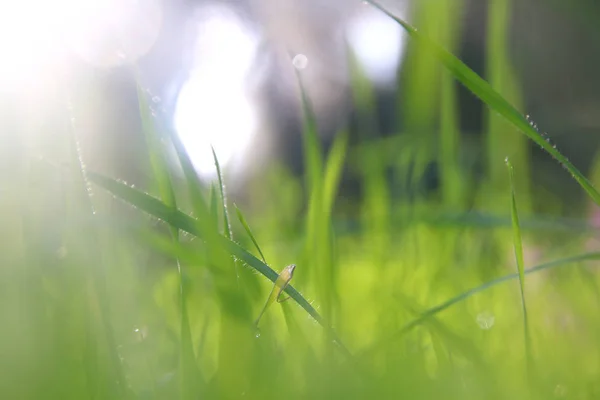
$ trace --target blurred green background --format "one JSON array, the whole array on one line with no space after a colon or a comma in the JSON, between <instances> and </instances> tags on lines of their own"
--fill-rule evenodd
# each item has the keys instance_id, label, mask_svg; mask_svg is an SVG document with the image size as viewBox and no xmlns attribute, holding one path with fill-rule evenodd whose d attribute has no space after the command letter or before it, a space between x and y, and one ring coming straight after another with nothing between
<instances>
[{"instance_id":1,"label":"blurred green background","mask_svg":"<svg viewBox=\"0 0 600 400\"><path fill-rule=\"evenodd\" d=\"M247 140L239 136L215 138L214 159L208 144L198 159L200 129L187 137L176 116L180 102L165 87L160 65L178 64L160 52L170 46L177 12L159 2L146 2L143 12L128 3L124 26L106 17L115 27L135 27L153 19L152 6L162 4L163 25L147 49L116 55L109 42L111 58L92 55L90 42L75 43L75 53L53 63L51 74L15 63L7 43L2 95L0 165L0 399L402 398L421 399L594 399L600 397L600 289L596 266L600 258L598 233L600 166L597 157L599 87L598 6L592 1L486 1L429 0L409 3L353 4L361 12L373 12L397 28L403 44L391 80L378 83L350 40L337 43L346 82L338 89L320 74L336 67L322 61L317 50L303 60L302 42L310 49L328 21L297 16L303 40L284 40L284 55L264 49L256 54L257 65L279 65L279 75L270 75L260 96L263 112L256 130L274 134L256 137L246 150L249 160L238 165L223 143ZM205 103L191 103L190 114L219 114L214 130L245 119L223 85ZM272 304L257 327L253 324L268 296L279 271L291 263L297 265L286 302ZM148 31L122 28L114 37L149 38ZM5 15L30 16L47 9L29 12L6 6ZM229 109L222 115L208 107L221 97ZM82 11L67 1L48 8ZM264 7L284 19L290 17L269 2ZM27 51L40 54L38 32ZM93 6L84 15L105 17ZM223 37L213 44L219 49L229 46ZM265 49L278 47L274 40L265 40Z\"/></svg>"}]
</instances>

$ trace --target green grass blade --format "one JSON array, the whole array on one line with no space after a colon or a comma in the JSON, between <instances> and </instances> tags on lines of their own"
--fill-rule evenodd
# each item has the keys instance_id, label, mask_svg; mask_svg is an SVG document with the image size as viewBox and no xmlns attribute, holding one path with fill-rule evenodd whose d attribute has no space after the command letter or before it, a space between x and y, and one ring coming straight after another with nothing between
<instances>
[{"instance_id":1,"label":"green grass blade","mask_svg":"<svg viewBox=\"0 0 600 400\"><path fill-rule=\"evenodd\" d=\"M423 323L430 318L447 309L454 305L464 301L476 294L485 291L490 288L515 279L519 279L519 274L515 273L492 280L474 288L468 290L448 300L428 309L417 318L407 323L392 336L384 340L378 342L366 349L360 352L359 357L372 353L379 349L383 349L393 340L405 334ZM549 262L524 270L525 275L531 274L568 265L574 263L593 260L600 260L600 252L590 252Z\"/></svg>"},{"instance_id":2,"label":"green grass blade","mask_svg":"<svg viewBox=\"0 0 600 400\"><path fill-rule=\"evenodd\" d=\"M217 227L216 231L218 232L219 220L219 208L218 210L219 202L217 196L218 190L213 183L211 184L210 191L210 206L209 213L211 220L215 227Z\"/></svg>"},{"instance_id":3,"label":"green grass blade","mask_svg":"<svg viewBox=\"0 0 600 400\"><path fill-rule=\"evenodd\" d=\"M514 168L507 157L506 162L508 170L511 189L511 216L513 231L514 250L518 273L520 287L520 291L524 323L524 331L525 347L529 364L531 361L531 354L528 318L525 296L525 275L523 250L521 232L517 208L515 193L515 189Z\"/></svg>"},{"instance_id":4,"label":"green grass blade","mask_svg":"<svg viewBox=\"0 0 600 400\"><path fill-rule=\"evenodd\" d=\"M86 245L86 252L93 264L90 273L100 312L100 321L104 330L111 364L117 383L117 389L122 397L126 398L128 394L127 381L118 352L114 328L111 321L111 312L105 270L100 262L102 255L94 245ZM70 141L72 168L71 168L75 192L75 203L80 209L76 211L76 216L81 219L85 216L91 216L94 221L97 219L92 202L89 196L87 171L84 166L76 136L75 128L73 124ZM98 233L95 222L87 231L91 239L88 243L98 244ZM94 345L89 335L90 346Z\"/></svg>"},{"instance_id":5,"label":"green grass blade","mask_svg":"<svg viewBox=\"0 0 600 400\"><path fill-rule=\"evenodd\" d=\"M146 96L139 83L137 88L140 114L154 178L158 186L160 196L163 200L165 205L177 212L177 206L169 169L158 132L157 132ZM181 371L180 380L180 394L183 399L192 398L198 390L198 371L195 359L186 301L186 293L184 283L184 273L180 260L176 257L175 259L179 273L180 279L179 301L180 313L180 367ZM179 241L179 230L171 225L170 230L174 241Z\"/></svg>"},{"instance_id":6,"label":"green grass blade","mask_svg":"<svg viewBox=\"0 0 600 400\"><path fill-rule=\"evenodd\" d=\"M234 205L238 219L244 228L260 255L264 263L265 261L266 264L266 260L263 253L262 252L244 216L240 209L234 203Z\"/></svg>"},{"instance_id":7,"label":"green grass blade","mask_svg":"<svg viewBox=\"0 0 600 400\"><path fill-rule=\"evenodd\" d=\"M160 196L169 207L176 207L176 201L169 174L169 170L166 161L163 156L164 152L162 150L159 135L157 131L150 111L150 107L143 90L138 83L137 89L140 117L141 115L142 128L148 149L148 153L153 174L159 190Z\"/></svg>"},{"instance_id":8,"label":"green grass blade","mask_svg":"<svg viewBox=\"0 0 600 400\"><path fill-rule=\"evenodd\" d=\"M303 146L305 153L305 168L307 172L307 185L311 190L319 186L321 179L321 173L323 169L323 165L322 156L315 116L301 78L300 72L296 70L298 83L300 91L303 116Z\"/></svg>"},{"instance_id":9,"label":"green grass blade","mask_svg":"<svg viewBox=\"0 0 600 400\"><path fill-rule=\"evenodd\" d=\"M534 128L530 125L530 121L514 107L489 84L461 61L449 52L423 35L415 28L400 18L394 15L385 8L373 0L366 1L397 22L413 39L418 40L420 45L429 49L436 57L451 73L459 81L486 104L491 109L499 114L515 127L552 156L565 168L593 200L596 204L600 205L600 194L586 177L563 155Z\"/></svg>"},{"instance_id":10,"label":"green grass blade","mask_svg":"<svg viewBox=\"0 0 600 400\"><path fill-rule=\"evenodd\" d=\"M303 258L305 267L303 271L302 279L316 283L317 287L317 295L321 304L323 314L328 321L332 318L332 300L333 296L331 283L332 271L331 249L329 245L328 219L324 213L323 204L323 160L316 119L308 94L305 89L300 71L295 70L300 93L303 121L303 146L306 180L305 184L308 208L306 214L306 225L305 246Z\"/></svg>"},{"instance_id":11,"label":"green grass blade","mask_svg":"<svg viewBox=\"0 0 600 400\"><path fill-rule=\"evenodd\" d=\"M90 181L101 187L123 201L167 223L175 228L202 238L195 220L188 215L168 207L158 199L118 181L93 172L89 172ZM278 277L278 273L236 243L219 234L217 243L213 244L222 246L232 255L236 257L274 283ZM343 354L350 356L349 352L337 336L335 332L305 298L292 286L288 285L284 291L302 308L324 328L331 338L337 343Z\"/></svg>"},{"instance_id":12,"label":"green grass blade","mask_svg":"<svg viewBox=\"0 0 600 400\"><path fill-rule=\"evenodd\" d=\"M511 188L511 218L513 231L514 247L516 261L520 284L520 288L523 304L524 312L526 316L525 297L524 299L525 285L524 262L521 231L518 214L515 194L514 179L514 170L512 165L508 159L506 159L506 163L509 173Z\"/></svg>"},{"instance_id":13,"label":"green grass blade","mask_svg":"<svg viewBox=\"0 0 600 400\"><path fill-rule=\"evenodd\" d=\"M229 217L225 187L224 181L221 168L214 147L211 146L213 156L217 173L221 198L223 214L223 227L224 233L227 238L231 240L233 239L232 231ZM233 262L236 278L239 282L240 277L237 260L234 258Z\"/></svg>"},{"instance_id":14,"label":"green grass blade","mask_svg":"<svg viewBox=\"0 0 600 400\"><path fill-rule=\"evenodd\" d=\"M185 176L187 185L189 191L193 209L198 219L202 220L206 220L209 212L208 206L202 194L203 190L200 179L184 146L176 132L170 131L170 138Z\"/></svg>"},{"instance_id":15,"label":"green grass blade","mask_svg":"<svg viewBox=\"0 0 600 400\"><path fill-rule=\"evenodd\" d=\"M223 211L223 227L225 236L229 239L232 239L232 234L229 216L228 211L227 202L225 192L225 187L221 168L215 150L211 147L217 173Z\"/></svg>"},{"instance_id":16,"label":"green grass blade","mask_svg":"<svg viewBox=\"0 0 600 400\"><path fill-rule=\"evenodd\" d=\"M334 200L338 189L348 145L348 131L343 131L338 134L329 153L324 174L323 189L323 209L326 214L330 214L333 207Z\"/></svg>"},{"instance_id":17,"label":"green grass blade","mask_svg":"<svg viewBox=\"0 0 600 400\"><path fill-rule=\"evenodd\" d=\"M530 210L529 198L530 186L529 178L530 174L530 164L527 138L507 123L502 117L491 110L487 110L486 117L486 153L488 185L496 193L505 193L505 188L510 186L503 161L506 156L510 155L513 164L520 173L516 178L515 187L519 194L520 201L519 206L522 214ZM523 103L520 85L510 56L509 45L513 4L513 0L490 0L488 4L487 17L485 66L485 75L492 88L502 96L518 110L523 110ZM493 201L488 207L496 207L500 210L504 209L504 201Z\"/></svg>"}]
</instances>

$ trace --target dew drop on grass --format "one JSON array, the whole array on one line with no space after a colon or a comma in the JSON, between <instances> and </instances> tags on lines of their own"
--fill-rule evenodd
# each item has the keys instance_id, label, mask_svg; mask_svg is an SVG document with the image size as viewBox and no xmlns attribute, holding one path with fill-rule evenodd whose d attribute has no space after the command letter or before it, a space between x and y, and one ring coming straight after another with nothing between
<instances>
[{"instance_id":1,"label":"dew drop on grass","mask_svg":"<svg viewBox=\"0 0 600 400\"><path fill-rule=\"evenodd\" d=\"M567 393L567 389L564 385L558 384L557 384L554 391L554 396L557 397L564 397Z\"/></svg>"},{"instance_id":2,"label":"dew drop on grass","mask_svg":"<svg viewBox=\"0 0 600 400\"><path fill-rule=\"evenodd\" d=\"M256 328L255 337L256 338L260 338L261 334L260 329Z\"/></svg>"},{"instance_id":3,"label":"dew drop on grass","mask_svg":"<svg viewBox=\"0 0 600 400\"><path fill-rule=\"evenodd\" d=\"M480 328L484 330L488 330L492 328L495 322L495 317L492 313L488 311L484 311L484 312L479 313L476 318L476 321Z\"/></svg>"},{"instance_id":4,"label":"dew drop on grass","mask_svg":"<svg viewBox=\"0 0 600 400\"><path fill-rule=\"evenodd\" d=\"M64 246L62 246L57 249L56 254L59 259L63 259L67 256L68 252L66 247Z\"/></svg>"},{"instance_id":5,"label":"dew drop on grass","mask_svg":"<svg viewBox=\"0 0 600 400\"><path fill-rule=\"evenodd\" d=\"M134 327L134 340L138 342L145 340L148 334L148 330L146 326L142 326L141 328L139 327Z\"/></svg>"},{"instance_id":6,"label":"dew drop on grass","mask_svg":"<svg viewBox=\"0 0 600 400\"><path fill-rule=\"evenodd\" d=\"M159 96L154 96L153 95L152 100L154 103L159 103L161 100Z\"/></svg>"},{"instance_id":7,"label":"dew drop on grass","mask_svg":"<svg viewBox=\"0 0 600 400\"><path fill-rule=\"evenodd\" d=\"M292 62L295 68L299 70L302 70L306 68L308 64L308 59L305 55L301 54L298 54L293 58Z\"/></svg>"}]
</instances>

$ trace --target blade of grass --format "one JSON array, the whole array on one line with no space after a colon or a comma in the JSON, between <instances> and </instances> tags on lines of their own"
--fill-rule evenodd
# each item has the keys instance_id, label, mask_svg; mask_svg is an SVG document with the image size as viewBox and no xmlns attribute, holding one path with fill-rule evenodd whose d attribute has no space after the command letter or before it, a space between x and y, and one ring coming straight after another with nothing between
<instances>
[{"instance_id":1,"label":"blade of grass","mask_svg":"<svg viewBox=\"0 0 600 400\"><path fill-rule=\"evenodd\" d=\"M262 260L266 265L266 260L263 253L262 252L244 216L240 209L234 203L234 205L238 219L244 228L257 250L260 255Z\"/></svg>"},{"instance_id":2,"label":"blade of grass","mask_svg":"<svg viewBox=\"0 0 600 400\"><path fill-rule=\"evenodd\" d=\"M316 283L317 291L323 314L326 320L331 320L333 312L332 273L332 260L328 222L323 207L323 162L322 151L318 135L316 120L308 94L305 89L300 71L295 69L297 81L301 99L303 122L303 146L306 176L306 188L308 208L306 215L306 224L305 247L303 256L305 268L302 276L304 280Z\"/></svg>"},{"instance_id":3,"label":"blade of grass","mask_svg":"<svg viewBox=\"0 0 600 400\"><path fill-rule=\"evenodd\" d=\"M117 383L117 390L124 399L130 395L127 385L127 381L118 352L114 329L110 317L111 313L105 271L101 264L102 254L96 246L87 246L86 251L90 259L94 264L90 270L91 275L100 313L100 317L107 343L111 365L113 369ZM96 215L93 204L90 198L89 184L87 174L80 151L77 139L74 120L72 117L71 122L70 152L73 165L71 169L76 193L74 202L81 207L80 214L76 216L80 218L86 215L94 219ZM87 243L98 243L98 234L94 225L86 231L91 238ZM94 341L89 336L91 346Z\"/></svg>"},{"instance_id":4,"label":"blade of grass","mask_svg":"<svg viewBox=\"0 0 600 400\"><path fill-rule=\"evenodd\" d=\"M215 226L216 227L218 227L219 223L218 199L217 198L217 189L214 184L211 184L210 191L210 215L211 221ZM219 231L218 228L217 228L217 232Z\"/></svg>"},{"instance_id":5,"label":"blade of grass","mask_svg":"<svg viewBox=\"0 0 600 400\"><path fill-rule=\"evenodd\" d=\"M464 301L476 294L485 291L490 288L515 279L519 279L519 274L515 273L498 278L466 291L425 311L417 318L407 323L393 335L384 340L379 341L373 345L361 351L358 357L363 357L374 352L379 349L383 349L387 346L389 342L405 334L423 323L430 318L454 305ZM590 252L549 262L524 270L524 274L526 275L567 265L574 263L593 260L600 260L600 252Z\"/></svg>"},{"instance_id":6,"label":"blade of grass","mask_svg":"<svg viewBox=\"0 0 600 400\"><path fill-rule=\"evenodd\" d=\"M212 152L217 173L221 198L222 205L223 209L223 228L225 236L229 239L232 239L232 234L227 205L224 182L220 165L215 151L213 147L211 147Z\"/></svg>"},{"instance_id":7,"label":"blade of grass","mask_svg":"<svg viewBox=\"0 0 600 400\"><path fill-rule=\"evenodd\" d=\"M493 189L495 193L505 194L505 188L509 186L508 178L503 163L505 156L510 155L513 164L521 173L516 177L515 186L520 194L520 203L519 207L522 215L530 211L529 200L530 183L529 179L530 173L528 144L526 137L522 135L492 110L488 110L486 117L487 126L485 135L486 143L487 176L489 184L484 189ZM485 74L492 88L519 110L523 109L523 102L519 83L511 61L509 49L510 27L513 5L513 0L492 0L488 1L487 20L485 66ZM503 201L493 201L488 205L503 211L505 206ZM492 200L499 196L490 196Z\"/></svg>"},{"instance_id":8,"label":"blade of grass","mask_svg":"<svg viewBox=\"0 0 600 400\"><path fill-rule=\"evenodd\" d=\"M195 219L179 210L175 210L168 207L160 200L118 181L90 171L88 175L90 181L101 187L123 201L167 223L175 228L196 236L202 239L202 235L197 226ZM236 243L219 234L218 240L213 244L221 246L233 255L274 283L278 277L278 273ZM284 291L302 308L321 325L346 356L351 357L350 353L337 336L335 332L312 306L292 285L288 285Z\"/></svg>"},{"instance_id":9,"label":"blade of grass","mask_svg":"<svg viewBox=\"0 0 600 400\"><path fill-rule=\"evenodd\" d=\"M322 164L321 147L319 141L315 115L312 109L310 101L306 92L302 81L300 71L296 70L296 76L300 91L303 116L303 146L305 153L305 166L307 173L306 183L309 188L314 189L318 187L321 180Z\"/></svg>"},{"instance_id":10,"label":"blade of grass","mask_svg":"<svg viewBox=\"0 0 600 400\"><path fill-rule=\"evenodd\" d=\"M508 171L511 190L511 216L513 231L514 250L517 267L519 281L524 327L524 338L528 364L530 367L532 358L531 352L529 328L527 310L525 296L525 276L522 240L516 201L514 171L513 167L508 158L505 159Z\"/></svg>"},{"instance_id":11,"label":"blade of grass","mask_svg":"<svg viewBox=\"0 0 600 400\"><path fill-rule=\"evenodd\" d=\"M327 158L322 185L322 189L319 191L321 195L321 200L314 204L316 221L315 222L316 233L315 238L317 242L313 244L319 255L320 259L321 277L320 281L321 285L322 298L326 299L326 304L330 304L330 309L325 309L329 314L325 314L327 319L331 319L335 304L339 303L339 297L336 290L337 259L335 249L334 235L332 227L331 216L334 203L342 173L348 144L348 131L343 131L338 133Z\"/></svg>"},{"instance_id":12,"label":"blade of grass","mask_svg":"<svg viewBox=\"0 0 600 400\"><path fill-rule=\"evenodd\" d=\"M221 168L214 147L211 146L213 156L218 178L222 206L223 214L223 230L226 237L231 240L233 239L231 226L229 216L227 204L227 200L225 192L225 187ZM233 260L236 278L239 284L240 277L238 269L238 264L236 259Z\"/></svg>"},{"instance_id":13,"label":"blade of grass","mask_svg":"<svg viewBox=\"0 0 600 400\"><path fill-rule=\"evenodd\" d=\"M530 121L516 109L489 84L461 61L445 49L421 34L417 29L393 14L377 2L370 0L365 0L395 21L414 39L419 41L420 45L427 47L452 74L460 82L494 111L499 114L558 161L572 176L593 200L596 204L600 205L600 194L586 177L563 155L534 128L530 125Z\"/></svg>"},{"instance_id":14,"label":"blade of grass","mask_svg":"<svg viewBox=\"0 0 600 400\"><path fill-rule=\"evenodd\" d=\"M325 169L323 185L324 189L323 196L323 209L325 213L330 214L333 207L334 201L339 185L341 177L348 145L348 132L345 130L338 134L329 153Z\"/></svg>"},{"instance_id":15,"label":"blade of grass","mask_svg":"<svg viewBox=\"0 0 600 400\"><path fill-rule=\"evenodd\" d=\"M167 205L174 208L177 206L169 174L169 170L165 159L164 159L159 136L154 123L153 118L150 112L150 107L143 90L138 83L137 88L138 101L143 133L145 138L152 171L157 184L160 196ZM173 232L174 236L177 237L177 233Z\"/></svg>"},{"instance_id":16,"label":"blade of grass","mask_svg":"<svg viewBox=\"0 0 600 400\"><path fill-rule=\"evenodd\" d=\"M154 178L158 186L160 195L167 207L175 211L178 209L168 167L161 144L160 138L150 111L150 107L145 94L138 82L137 88L139 108L143 131L145 137ZM175 259L179 274L179 304L181 317L180 326L180 386L182 399L192 398L198 391L197 385L199 376L194 353L186 301L187 296L184 281L184 272L180 261L177 256ZM179 230L170 225L170 230L173 241L179 241Z\"/></svg>"}]
</instances>

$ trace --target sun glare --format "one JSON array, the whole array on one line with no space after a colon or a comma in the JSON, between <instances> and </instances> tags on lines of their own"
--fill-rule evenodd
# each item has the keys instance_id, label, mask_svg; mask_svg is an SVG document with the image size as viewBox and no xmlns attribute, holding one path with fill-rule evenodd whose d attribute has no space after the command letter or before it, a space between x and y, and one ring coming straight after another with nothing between
<instances>
[{"instance_id":1,"label":"sun glare","mask_svg":"<svg viewBox=\"0 0 600 400\"><path fill-rule=\"evenodd\" d=\"M395 80L397 68L399 64L402 51L404 47L404 38L399 25L382 13L371 7L363 7L360 14L350 21L347 31L348 39L359 61L363 66L367 75L375 84L389 84Z\"/></svg>"},{"instance_id":2,"label":"sun glare","mask_svg":"<svg viewBox=\"0 0 600 400\"><path fill-rule=\"evenodd\" d=\"M133 61L148 51L155 41L160 28L162 17L159 0L48 0L10 1L0 1L0 81L2 88L10 90L51 78L56 73L67 67L67 54L72 51L92 65L100 67L110 67L129 61Z\"/></svg>"},{"instance_id":3,"label":"sun glare","mask_svg":"<svg viewBox=\"0 0 600 400\"><path fill-rule=\"evenodd\" d=\"M250 143L257 125L257 115L248 97L246 86L246 78L252 66L259 39L245 28L241 20L232 12L224 8L206 8L199 14L193 67L188 80L183 86L178 97L174 119L175 127L195 166L204 178L215 177L215 169L211 150L211 146L215 149L221 165L239 166L244 152Z\"/></svg>"}]
</instances>

